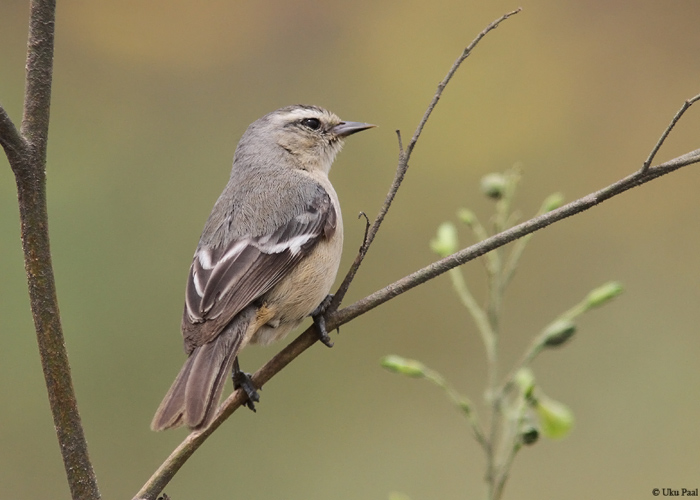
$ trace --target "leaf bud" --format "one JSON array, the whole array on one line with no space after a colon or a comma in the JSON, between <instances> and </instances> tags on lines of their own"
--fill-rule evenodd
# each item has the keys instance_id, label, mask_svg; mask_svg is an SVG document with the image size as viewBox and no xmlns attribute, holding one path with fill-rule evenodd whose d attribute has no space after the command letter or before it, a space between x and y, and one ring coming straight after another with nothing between
<instances>
[{"instance_id":1,"label":"leaf bud","mask_svg":"<svg viewBox=\"0 0 700 500\"><path fill-rule=\"evenodd\" d=\"M458 248L457 228L450 222L443 222L438 228L436 237L430 241L430 247L432 251L436 253L441 257L445 257L456 252Z\"/></svg>"},{"instance_id":2,"label":"leaf bud","mask_svg":"<svg viewBox=\"0 0 700 500\"><path fill-rule=\"evenodd\" d=\"M390 371L404 375L417 378L421 378L425 377L425 366L418 361L404 358L397 355L386 355L380 362L381 366Z\"/></svg>"},{"instance_id":3,"label":"leaf bud","mask_svg":"<svg viewBox=\"0 0 700 500\"><path fill-rule=\"evenodd\" d=\"M556 320L547 327L544 332L544 340L543 345L546 347L559 347L571 339L576 331L576 326L571 320Z\"/></svg>"},{"instance_id":4,"label":"leaf bud","mask_svg":"<svg viewBox=\"0 0 700 500\"><path fill-rule=\"evenodd\" d=\"M523 444L527 445L531 445L535 443L539 438L539 430L534 426L530 424L525 424L520 431L520 437Z\"/></svg>"},{"instance_id":5,"label":"leaf bud","mask_svg":"<svg viewBox=\"0 0 700 500\"><path fill-rule=\"evenodd\" d=\"M535 378L533 372L528 368L521 368L515 375L514 379L520 390L523 395L524 399L528 400L532 397L532 393L535 387Z\"/></svg>"},{"instance_id":6,"label":"leaf bud","mask_svg":"<svg viewBox=\"0 0 700 500\"><path fill-rule=\"evenodd\" d=\"M618 282L611 281L591 291L586 298L586 304L588 308L597 307L602 305L623 292L623 286Z\"/></svg>"},{"instance_id":7,"label":"leaf bud","mask_svg":"<svg viewBox=\"0 0 700 500\"><path fill-rule=\"evenodd\" d=\"M457 216L461 222L471 227L476 221L476 216L473 211L465 208L458 209Z\"/></svg>"},{"instance_id":8,"label":"leaf bud","mask_svg":"<svg viewBox=\"0 0 700 500\"><path fill-rule=\"evenodd\" d=\"M497 200L502 198L505 192L507 184L507 179L502 173L491 173L482 177L480 185L482 193L491 198Z\"/></svg>"}]
</instances>

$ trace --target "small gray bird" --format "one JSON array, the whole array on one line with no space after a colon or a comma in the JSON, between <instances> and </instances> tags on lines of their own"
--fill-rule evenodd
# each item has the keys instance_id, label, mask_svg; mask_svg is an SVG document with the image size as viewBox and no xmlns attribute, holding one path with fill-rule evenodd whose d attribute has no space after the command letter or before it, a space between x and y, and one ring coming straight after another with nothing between
<instances>
[{"instance_id":1,"label":"small gray bird","mask_svg":"<svg viewBox=\"0 0 700 500\"><path fill-rule=\"evenodd\" d=\"M343 233L341 213L337 195L328 178L328 173L345 137L374 126L364 123L341 121L335 114L316 106L293 105L270 113L251 124L243 135L235 152L230 180L217 201L205 225L189 271L182 325L185 349L188 358L154 416L151 428L157 431L184 425L196 430L206 426L213 420L229 372L233 369L234 384L247 390L251 410L258 397L250 379L238 367L238 353L249 343L267 344L282 338L309 315L314 316L322 340L330 345L322 318L330 289L335 279L342 251Z\"/></svg>"}]
</instances>

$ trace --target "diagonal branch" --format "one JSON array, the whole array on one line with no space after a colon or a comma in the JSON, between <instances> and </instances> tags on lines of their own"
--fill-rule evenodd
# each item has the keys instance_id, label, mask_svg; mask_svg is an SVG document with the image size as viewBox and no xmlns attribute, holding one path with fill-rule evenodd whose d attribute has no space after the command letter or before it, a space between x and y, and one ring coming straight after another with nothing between
<instances>
[{"instance_id":1,"label":"diagonal branch","mask_svg":"<svg viewBox=\"0 0 700 500\"><path fill-rule=\"evenodd\" d=\"M330 306L329 311L334 311L338 308L364 259L392 203L409 167L408 163L423 129L442 95L443 91L462 63L472 52L479 42L491 31L498 27L501 22L520 12L522 7L505 14L491 23L469 44L455 61L445 77L439 84L433 97L406 148L404 150L400 131L397 130L399 149L399 158L394 180L386 197L385 201L374 222L367 233L356 257L333 299Z\"/></svg>"},{"instance_id":2,"label":"diagonal branch","mask_svg":"<svg viewBox=\"0 0 700 500\"><path fill-rule=\"evenodd\" d=\"M20 157L26 154L27 146L26 142L17 129L4 108L0 104L0 145L2 145L11 164L15 164L21 161Z\"/></svg>"},{"instance_id":3,"label":"diagonal branch","mask_svg":"<svg viewBox=\"0 0 700 500\"><path fill-rule=\"evenodd\" d=\"M498 27L501 22L522 11L522 7L517 9L505 14L491 23L479 33L473 41L467 46L448 72L446 76L438 86L438 89L431 101L411 140L406 148L406 154L409 158L413 150L427 121L440 98L444 89L454 75L461 64L471 53L478 43L491 31Z\"/></svg>"},{"instance_id":4,"label":"diagonal branch","mask_svg":"<svg viewBox=\"0 0 700 500\"><path fill-rule=\"evenodd\" d=\"M641 170L643 172L648 170L654 158L670 133L676 124L687 110L696 102L700 99L700 93L694 97L686 100L674 117L659 139L644 163Z\"/></svg>"},{"instance_id":5,"label":"diagonal branch","mask_svg":"<svg viewBox=\"0 0 700 500\"><path fill-rule=\"evenodd\" d=\"M649 168L646 172L639 171L613 184L545 214L533 218L427 266L405 277L335 313L328 319L327 324L330 329L343 324L395 297L452 269L526 235L533 233L565 218L578 214L630 189L643 184L688 165L700 162L700 149L693 151L657 166Z\"/></svg>"}]
</instances>

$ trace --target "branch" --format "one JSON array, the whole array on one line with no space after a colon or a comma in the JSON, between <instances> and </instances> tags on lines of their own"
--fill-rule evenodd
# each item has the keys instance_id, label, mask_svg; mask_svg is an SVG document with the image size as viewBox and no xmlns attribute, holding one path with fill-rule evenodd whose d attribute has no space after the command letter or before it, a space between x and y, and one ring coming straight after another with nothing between
<instances>
[{"instance_id":1,"label":"branch","mask_svg":"<svg viewBox=\"0 0 700 500\"><path fill-rule=\"evenodd\" d=\"M26 142L17 129L4 108L0 104L0 143L3 147L11 165L21 162L21 157L25 155L28 147Z\"/></svg>"},{"instance_id":2,"label":"branch","mask_svg":"<svg viewBox=\"0 0 700 500\"><path fill-rule=\"evenodd\" d=\"M439 275L526 235L541 229L561 220L589 209L610 198L688 165L700 162L700 149L691 152L649 169L645 172L639 171L611 185L552 211L529 220L431 264L405 277L333 314L327 321L330 329L343 324L395 297Z\"/></svg>"},{"instance_id":3,"label":"branch","mask_svg":"<svg viewBox=\"0 0 700 500\"><path fill-rule=\"evenodd\" d=\"M95 475L89 457L70 372L70 368L61 325L49 243L45 174L53 63L55 16L55 0L31 0L30 20L26 69L24 112L21 128L18 132L5 110L0 107L0 141L7 155L17 183L22 243L29 290L30 302L51 410L72 498L77 499L96 500L100 498Z\"/></svg>"},{"instance_id":4,"label":"branch","mask_svg":"<svg viewBox=\"0 0 700 500\"><path fill-rule=\"evenodd\" d=\"M359 252L334 297L328 311L335 311L339 306L355 276L388 211L409 167L408 163L423 129L442 95L445 88L462 63L471 53L484 36L496 28L503 21L520 12L522 7L505 14L491 23L469 44L455 61L445 77L439 84L433 97L415 131L408 145L404 150L400 130L397 131L399 150L399 158L394 180L391 186L384 203L374 222L367 233Z\"/></svg>"},{"instance_id":5,"label":"branch","mask_svg":"<svg viewBox=\"0 0 700 500\"><path fill-rule=\"evenodd\" d=\"M55 0L32 0L30 4L30 20L27 59L26 64L26 76L24 110L21 132L25 138L38 152L43 153L42 158L45 162L48 135L53 65L55 21L55 14L56 4Z\"/></svg>"},{"instance_id":6,"label":"branch","mask_svg":"<svg viewBox=\"0 0 700 500\"><path fill-rule=\"evenodd\" d=\"M644 172L649 168L654 158L675 125L680 119L687 109L700 99L700 93L694 97L685 101L683 105L676 114L669 125L663 133L652 150L642 167L641 171Z\"/></svg>"}]
</instances>

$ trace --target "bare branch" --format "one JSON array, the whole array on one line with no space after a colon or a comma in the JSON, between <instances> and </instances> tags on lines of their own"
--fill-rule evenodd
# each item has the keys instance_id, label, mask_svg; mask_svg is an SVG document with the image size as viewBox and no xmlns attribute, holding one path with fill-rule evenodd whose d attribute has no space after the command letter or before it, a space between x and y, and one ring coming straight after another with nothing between
<instances>
[{"instance_id":1,"label":"bare branch","mask_svg":"<svg viewBox=\"0 0 700 500\"><path fill-rule=\"evenodd\" d=\"M374 222L369 229L365 233L365 237L357 255L340 286L336 292L328 310L332 311L336 310L342 301L345 295L368 251L370 246L374 239L381 224L385 217L402 182L408 167L408 163L404 160L405 156L401 153L399 163L396 171L394 180L384 203Z\"/></svg>"},{"instance_id":2,"label":"bare branch","mask_svg":"<svg viewBox=\"0 0 700 500\"><path fill-rule=\"evenodd\" d=\"M654 158L675 125L680 119L687 109L700 99L700 93L694 97L685 101L683 105L676 114L669 125L659 139L644 163L641 170L643 173L649 168Z\"/></svg>"},{"instance_id":3,"label":"bare branch","mask_svg":"<svg viewBox=\"0 0 700 500\"><path fill-rule=\"evenodd\" d=\"M411 140L404 151L400 131L397 130L399 145L399 158L394 180L387 195L384 203L371 227L359 252L334 297L328 310L330 312L335 311L341 303L382 223L404 178L409 166L408 164L413 150L429 118L437 104L445 88L462 63L471 53L484 36L497 27L500 23L523 10L519 8L514 11L505 14L488 25L464 50L454 63L445 77L440 83L433 97L415 131Z\"/></svg>"},{"instance_id":4,"label":"bare branch","mask_svg":"<svg viewBox=\"0 0 700 500\"><path fill-rule=\"evenodd\" d=\"M100 498L95 475L89 457L71 377L70 368L61 325L49 242L45 171L49 121L54 48L55 0L31 0L27 57L24 114L19 133L4 109L0 108L0 139L16 178L22 241L31 307L51 410L72 498L77 499L96 500Z\"/></svg>"},{"instance_id":5,"label":"bare branch","mask_svg":"<svg viewBox=\"0 0 700 500\"><path fill-rule=\"evenodd\" d=\"M531 219L438 261L401 279L345 308L334 313L327 321L328 325L341 325L377 306L439 275L526 235L548 226L563 219L587 210L612 197L683 167L700 161L700 149L698 149L652 168L644 172L639 171L609 186L547 213Z\"/></svg>"},{"instance_id":6,"label":"bare branch","mask_svg":"<svg viewBox=\"0 0 700 500\"><path fill-rule=\"evenodd\" d=\"M55 14L56 4L55 0L32 0L30 4L30 19L26 73L24 112L21 130L23 137L40 153L41 159L45 162L49 123L53 62L55 21Z\"/></svg>"},{"instance_id":7,"label":"bare branch","mask_svg":"<svg viewBox=\"0 0 700 500\"><path fill-rule=\"evenodd\" d=\"M25 155L27 147L26 141L22 137L7 113L4 108L0 104L0 143L3 147L12 167L12 164L21 161L20 157Z\"/></svg>"},{"instance_id":8,"label":"bare branch","mask_svg":"<svg viewBox=\"0 0 700 500\"><path fill-rule=\"evenodd\" d=\"M358 219L363 218L365 219L365 229L363 238L363 242L362 246L365 246L368 238L368 233L370 229L371 225L371 224L367 215L365 212L361 211L358 215Z\"/></svg>"},{"instance_id":9,"label":"bare branch","mask_svg":"<svg viewBox=\"0 0 700 500\"><path fill-rule=\"evenodd\" d=\"M471 53L476 46L481 40L485 36L491 31L499 26L500 23L512 16L520 12L522 8L517 9L505 14L490 24L481 32L477 36L464 50L462 54L457 59L443 80L438 86L438 88L412 138L406 149L406 157L409 158L425 125L441 96L444 89L454 75L461 64Z\"/></svg>"}]
</instances>

